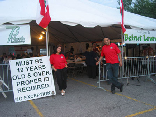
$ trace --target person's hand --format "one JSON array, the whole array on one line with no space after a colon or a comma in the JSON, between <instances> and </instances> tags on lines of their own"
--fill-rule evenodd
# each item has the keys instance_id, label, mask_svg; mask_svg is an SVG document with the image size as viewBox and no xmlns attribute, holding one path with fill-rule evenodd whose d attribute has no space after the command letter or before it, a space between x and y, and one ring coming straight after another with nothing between
<instances>
[{"instance_id":1,"label":"person's hand","mask_svg":"<svg viewBox=\"0 0 156 117\"><path fill-rule=\"evenodd\" d=\"M67 68L69 66L66 65L65 67Z\"/></svg>"},{"instance_id":2,"label":"person's hand","mask_svg":"<svg viewBox=\"0 0 156 117\"><path fill-rule=\"evenodd\" d=\"M96 62L96 65L100 64L99 63L99 62L100 61Z\"/></svg>"},{"instance_id":3,"label":"person's hand","mask_svg":"<svg viewBox=\"0 0 156 117\"><path fill-rule=\"evenodd\" d=\"M103 64L102 60L101 62L101 66Z\"/></svg>"},{"instance_id":4,"label":"person's hand","mask_svg":"<svg viewBox=\"0 0 156 117\"><path fill-rule=\"evenodd\" d=\"M119 64L120 68L122 65L122 61L120 61Z\"/></svg>"},{"instance_id":5,"label":"person's hand","mask_svg":"<svg viewBox=\"0 0 156 117\"><path fill-rule=\"evenodd\" d=\"M57 69L53 68L56 73Z\"/></svg>"}]
</instances>

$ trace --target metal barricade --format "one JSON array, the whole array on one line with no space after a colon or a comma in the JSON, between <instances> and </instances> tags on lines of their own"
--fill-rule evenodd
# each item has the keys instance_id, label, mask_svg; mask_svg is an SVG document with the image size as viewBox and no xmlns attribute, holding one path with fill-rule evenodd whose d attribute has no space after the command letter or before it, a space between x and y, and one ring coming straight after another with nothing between
<instances>
[{"instance_id":1,"label":"metal barricade","mask_svg":"<svg viewBox=\"0 0 156 117\"><path fill-rule=\"evenodd\" d=\"M106 90L102 87L101 86L101 82L104 81L108 80L107 77L107 75L105 77L105 74L104 69L105 71L104 67L107 65L103 62L103 66L101 68L101 60L99 63L99 69L98 67L99 71L99 78L97 83L99 84L98 88L100 88L104 90L105 92ZM103 60L105 60L104 58ZM107 70L106 73L107 74ZM102 78L102 79L101 80L101 78Z\"/></svg>"},{"instance_id":2,"label":"metal barricade","mask_svg":"<svg viewBox=\"0 0 156 117\"><path fill-rule=\"evenodd\" d=\"M123 77L121 78L127 78L127 86L129 83L128 78L133 78L131 79L136 78L137 78L137 79L139 83L139 77L142 76L147 76L148 74L148 65L147 67L148 63L147 65L148 59L145 57L126 57L124 58L123 59L123 67L122 65L123 71Z\"/></svg>"},{"instance_id":3,"label":"metal barricade","mask_svg":"<svg viewBox=\"0 0 156 117\"><path fill-rule=\"evenodd\" d=\"M123 58L123 77L121 78L127 78L127 84L129 84L128 79L129 78L137 78L138 82L141 75L142 76L147 76L146 79L150 79L154 84L155 82L151 77L152 74L156 74L155 71L156 70L155 67L155 62L156 64L155 60L156 62L154 55L153 57L151 56L147 56L145 57L127 57Z\"/></svg>"},{"instance_id":4,"label":"metal barricade","mask_svg":"<svg viewBox=\"0 0 156 117\"><path fill-rule=\"evenodd\" d=\"M149 63L150 73L151 75L155 75L156 73L156 57L154 56L149 56L149 61L150 65Z\"/></svg>"},{"instance_id":5,"label":"metal barricade","mask_svg":"<svg viewBox=\"0 0 156 117\"><path fill-rule=\"evenodd\" d=\"M126 57L122 58L122 63L123 63L122 67L119 67L119 72L118 79L121 79L126 78L127 80L127 85L129 84L129 80L127 79L132 78L137 78L137 79L139 83L139 78L142 76L146 76L146 79L148 79L152 81L152 82L156 84L156 82L151 78L151 74L152 75L156 74L156 57L154 56L147 56L145 57ZM107 65L103 62L102 66L99 62L99 81L96 83L99 83L99 88L102 88L100 82L110 80L107 77L107 72L105 66ZM104 58L103 60L105 60Z\"/></svg>"},{"instance_id":6,"label":"metal barricade","mask_svg":"<svg viewBox=\"0 0 156 117\"><path fill-rule=\"evenodd\" d=\"M0 64L0 78L2 91L0 91L1 92L8 92L12 91L12 86L11 73L9 64Z\"/></svg>"},{"instance_id":7,"label":"metal barricade","mask_svg":"<svg viewBox=\"0 0 156 117\"><path fill-rule=\"evenodd\" d=\"M101 62L100 60L99 65L99 78L97 83L99 84L98 88L100 88L104 90L105 92L106 90L102 87L101 86L101 82L105 81L109 81L109 79L107 77L107 72L106 67L105 58L102 59L102 64L100 64ZM122 67L119 67L118 74L120 80L122 77Z\"/></svg>"},{"instance_id":8,"label":"metal barricade","mask_svg":"<svg viewBox=\"0 0 156 117\"><path fill-rule=\"evenodd\" d=\"M154 83L156 84L156 83L153 79L152 77L151 79L151 75L155 75L156 73L156 60L155 56L149 56L148 59L149 67L148 65L149 69L148 68L149 73L148 78Z\"/></svg>"}]
</instances>

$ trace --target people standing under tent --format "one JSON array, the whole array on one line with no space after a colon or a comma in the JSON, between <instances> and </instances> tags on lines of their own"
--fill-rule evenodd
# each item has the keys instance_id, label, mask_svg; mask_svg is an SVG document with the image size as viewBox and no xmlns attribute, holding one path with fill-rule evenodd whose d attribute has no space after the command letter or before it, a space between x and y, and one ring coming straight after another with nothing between
<instances>
[{"instance_id":1,"label":"people standing under tent","mask_svg":"<svg viewBox=\"0 0 156 117\"><path fill-rule=\"evenodd\" d=\"M74 56L73 53L70 52L69 55L69 57L67 57L71 60L74 60Z\"/></svg>"},{"instance_id":2,"label":"people standing under tent","mask_svg":"<svg viewBox=\"0 0 156 117\"><path fill-rule=\"evenodd\" d=\"M18 53L16 59L21 59L21 55L19 54Z\"/></svg>"},{"instance_id":3,"label":"people standing under tent","mask_svg":"<svg viewBox=\"0 0 156 117\"><path fill-rule=\"evenodd\" d=\"M74 50L73 46L71 46L70 51L73 55Z\"/></svg>"},{"instance_id":4,"label":"people standing under tent","mask_svg":"<svg viewBox=\"0 0 156 117\"><path fill-rule=\"evenodd\" d=\"M98 50L96 42L94 42L92 43L93 49L93 51L98 53Z\"/></svg>"},{"instance_id":5,"label":"people standing under tent","mask_svg":"<svg viewBox=\"0 0 156 117\"><path fill-rule=\"evenodd\" d=\"M87 69L87 73L89 78L91 78L95 79L96 77L96 54L90 46L88 49L84 54L84 55L86 58L85 63L86 61Z\"/></svg>"},{"instance_id":6,"label":"people standing under tent","mask_svg":"<svg viewBox=\"0 0 156 117\"><path fill-rule=\"evenodd\" d=\"M4 64L5 62L7 58L7 57L6 53L3 53L3 55L1 59L1 60Z\"/></svg>"},{"instance_id":7,"label":"people standing under tent","mask_svg":"<svg viewBox=\"0 0 156 117\"><path fill-rule=\"evenodd\" d=\"M97 61L99 59L100 55L99 56L99 51L97 47L97 43L95 42L92 43L93 50L96 54ZM96 66L96 76L98 76L98 66Z\"/></svg>"},{"instance_id":8,"label":"people standing under tent","mask_svg":"<svg viewBox=\"0 0 156 117\"><path fill-rule=\"evenodd\" d=\"M54 52L50 57L50 62L52 65L52 67L55 72L56 77L57 79L57 83L59 87L60 92L61 90L61 95L64 96L65 94L65 90L67 87L67 63L65 57L61 52L61 45L59 45L55 48Z\"/></svg>"},{"instance_id":9,"label":"people standing under tent","mask_svg":"<svg viewBox=\"0 0 156 117\"><path fill-rule=\"evenodd\" d=\"M103 56L105 56L106 62L106 66L107 74L108 78L112 84L111 86L111 90L112 94L115 94L115 87L116 87L121 90L119 91L122 92L123 88L123 83L118 82L118 67L121 66L122 66L122 61L121 52L117 46L113 43L110 43L110 39L108 38L104 38L104 42L105 44L102 48L101 57L100 57L98 62L96 64L98 65L101 60L102 60ZM119 59L118 58L119 55ZM120 61L118 60L120 59Z\"/></svg>"},{"instance_id":10,"label":"people standing under tent","mask_svg":"<svg viewBox=\"0 0 156 117\"><path fill-rule=\"evenodd\" d=\"M147 46L143 51L144 56L153 56L154 55L154 51L153 48L150 47L150 44L147 45Z\"/></svg>"}]
</instances>

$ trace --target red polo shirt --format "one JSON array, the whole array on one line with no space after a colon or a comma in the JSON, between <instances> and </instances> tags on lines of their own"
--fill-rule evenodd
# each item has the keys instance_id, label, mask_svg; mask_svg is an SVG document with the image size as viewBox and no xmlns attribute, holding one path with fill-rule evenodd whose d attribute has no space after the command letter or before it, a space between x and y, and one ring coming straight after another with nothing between
<instances>
[{"instance_id":1,"label":"red polo shirt","mask_svg":"<svg viewBox=\"0 0 156 117\"><path fill-rule=\"evenodd\" d=\"M104 45L102 48L101 56L105 56L106 62L107 63L112 63L110 64L119 63L118 56L118 55L121 51L119 49L116 44L112 43L109 45Z\"/></svg>"},{"instance_id":2,"label":"red polo shirt","mask_svg":"<svg viewBox=\"0 0 156 117\"><path fill-rule=\"evenodd\" d=\"M52 54L50 57L50 62L54 67L56 69L61 69L65 68L65 67L67 63L64 55L62 54L58 55L56 54Z\"/></svg>"}]
</instances>

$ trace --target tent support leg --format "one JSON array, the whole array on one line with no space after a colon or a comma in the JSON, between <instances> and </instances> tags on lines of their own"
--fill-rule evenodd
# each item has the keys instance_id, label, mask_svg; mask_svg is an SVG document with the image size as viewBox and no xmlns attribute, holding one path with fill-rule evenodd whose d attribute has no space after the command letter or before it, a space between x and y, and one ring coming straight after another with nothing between
<instances>
[{"instance_id":1,"label":"tent support leg","mask_svg":"<svg viewBox=\"0 0 156 117\"><path fill-rule=\"evenodd\" d=\"M46 28L46 44L47 56L48 56L49 49L48 46L49 42L48 29L48 25Z\"/></svg>"}]
</instances>

